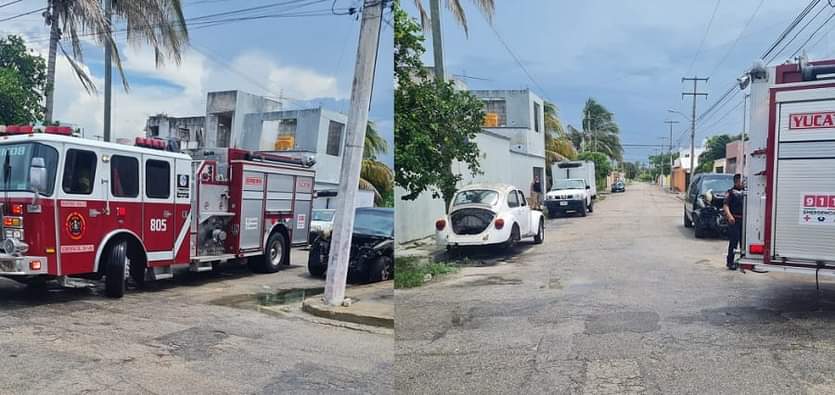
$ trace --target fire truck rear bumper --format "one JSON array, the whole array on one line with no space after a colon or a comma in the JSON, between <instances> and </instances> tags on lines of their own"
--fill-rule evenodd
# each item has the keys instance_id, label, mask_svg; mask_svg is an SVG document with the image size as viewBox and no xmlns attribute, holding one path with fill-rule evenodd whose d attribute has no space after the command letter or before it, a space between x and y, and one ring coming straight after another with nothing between
<instances>
[{"instance_id":1,"label":"fire truck rear bumper","mask_svg":"<svg viewBox=\"0 0 835 395\"><path fill-rule=\"evenodd\" d=\"M48 274L48 266L46 257L22 256L16 256L4 253L0 253L0 276L24 276Z\"/></svg>"}]
</instances>

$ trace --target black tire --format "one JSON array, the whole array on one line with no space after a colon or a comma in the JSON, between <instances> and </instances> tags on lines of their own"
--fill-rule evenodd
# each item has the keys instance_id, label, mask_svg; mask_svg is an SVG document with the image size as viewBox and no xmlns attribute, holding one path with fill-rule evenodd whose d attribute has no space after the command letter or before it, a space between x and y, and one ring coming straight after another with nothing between
<instances>
[{"instance_id":1,"label":"black tire","mask_svg":"<svg viewBox=\"0 0 835 395\"><path fill-rule=\"evenodd\" d=\"M325 276L327 268L326 266L322 265L321 258L321 245L319 237L313 240L309 249L308 262L308 270L311 276L320 278Z\"/></svg>"},{"instance_id":2,"label":"black tire","mask_svg":"<svg viewBox=\"0 0 835 395\"><path fill-rule=\"evenodd\" d=\"M282 233L278 232L274 232L269 238L263 255L251 258L247 263L251 270L257 273L274 273L278 271L281 265L285 264L288 255L286 239Z\"/></svg>"},{"instance_id":3,"label":"black tire","mask_svg":"<svg viewBox=\"0 0 835 395\"><path fill-rule=\"evenodd\" d=\"M391 257L387 256L380 256L373 261L368 267L365 274L367 282L377 282L389 280L393 278L393 266Z\"/></svg>"},{"instance_id":4,"label":"black tire","mask_svg":"<svg viewBox=\"0 0 835 395\"><path fill-rule=\"evenodd\" d=\"M518 225L514 224L512 228L511 233L508 240L505 243L505 248L507 248L511 249L515 248L519 240L521 239L520 232Z\"/></svg>"},{"instance_id":5,"label":"black tire","mask_svg":"<svg viewBox=\"0 0 835 395\"><path fill-rule=\"evenodd\" d=\"M595 203L591 202L588 207L588 211L589 213L593 213L594 209L594 204Z\"/></svg>"},{"instance_id":6,"label":"black tire","mask_svg":"<svg viewBox=\"0 0 835 395\"><path fill-rule=\"evenodd\" d=\"M538 227L538 231L534 238L534 243L537 244L542 244L544 241L544 220L540 220L539 223Z\"/></svg>"},{"instance_id":7,"label":"black tire","mask_svg":"<svg viewBox=\"0 0 835 395\"><path fill-rule=\"evenodd\" d=\"M111 298L119 298L123 297L126 289L126 272L129 268L127 253L127 243L124 241L118 241L112 245L107 252L106 259L104 262L105 282L105 295Z\"/></svg>"},{"instance_id":8,"label":"black tire","mask_svg":"<svg viewBox=\"0 0 835 395\"><path fill-rule=\"evenodd\" d=\"M587 208L585 204L585 202L583 202L580 212L580 216L582 217L586 217L587 215Z\"/></svg>"},{"instance_id":9,"label":"black tire","mask_svg":"<svg viewBox=\"0 0 835 395\"><path fill-rule=\"evenodd\" d=\"M683 215L684 221L684 225L686 228L690 228L693 227L693 223L692 222L687 216L686 212L685 211Z\"/></svg>"},{"instance_id":10,"label":"black tire","mask_svg":"<svg viewBox=\"0 0 835 395\"><path fill-rule=\"evenodd\" d=\"M708 232L707 231L704 227L700 226L697 224L695 224L695 237L699 239L705 238L706 237Z\"/></svg>"}]
</instances>

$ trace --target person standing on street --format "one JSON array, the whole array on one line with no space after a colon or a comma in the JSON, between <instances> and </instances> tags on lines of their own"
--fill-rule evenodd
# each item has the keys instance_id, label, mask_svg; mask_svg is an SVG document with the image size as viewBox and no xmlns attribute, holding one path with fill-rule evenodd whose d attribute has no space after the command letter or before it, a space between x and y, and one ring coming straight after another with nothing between
<instances>
[{"instance_id":1,"label":"person standing on street","mask_svg":"<svg viewBox=\"0 0 835 395\"><path fill-rule=\"evenodd\" d=\"M533 182L531 186L530 194L532 202L531 207L532 209L541 210L542 187L539 176L535 176Z\"/></svg>"},{"instance_id":2,"label":"person standing on street","mask_svg":"<svg viewBox=\"0 0 835 395\"><path fill-rule=\"evenodd\" d=\"M736 270L737 266L735 259L735 249L740 245L742 229L743 195L744 188L740 174L735 174L733 179L734 181L734 186L726 192L723 207L723 213L726 219L729 224L728 233L729 242L726 263L726 267L730 270Z\"/></svg>"}]
</instances>

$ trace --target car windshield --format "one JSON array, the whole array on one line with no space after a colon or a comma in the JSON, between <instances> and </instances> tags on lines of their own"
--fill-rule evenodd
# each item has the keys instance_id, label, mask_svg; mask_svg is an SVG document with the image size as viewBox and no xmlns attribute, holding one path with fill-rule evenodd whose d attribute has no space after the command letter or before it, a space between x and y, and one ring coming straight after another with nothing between
<instances>
[{"instance_id":1,"label":"car windshield","mask_svg":"<svg viewBox=\"0 0 835 395\"><path fill-rule=\"evenodd\" d=\"M562 179L560 180L556 180L551 190L579 189L585 189L585 181L578 179Z\"/></svg>"},{"instance_id":2,"label":"car windshield","mask_svg":"<svg viewBox=\"0 0 835 395\"><path fill-rule=\"evenodd\" d=\"M313 210L312 215L312 221L318 221L329 222L333 220L335 214L335 210Z\"/></svg>"},{"instance_id":3,"label":"car windshield","mask_svg":"<svg viewBox=\"0 0 835 395\"><path fill-rule=\"evenodd\" d=\"M494 205L498 199L498 193L493 190L469 190L458 192L453 201L453 206L469 204L481 204Z\"/></svg>"},{"instance_id":4,"label":"car windshield","mask_svg":"<svg viewBox=\"0 0 835 395\"><path fill-rule=\"evenodd\" d=\"M394 236L394 216L392 210L386 210L378 209L376 210L357 210L354 222L354 233L357 234L388 237Z\"/></svg>"},{"instance_id":5,"label":"car windshield","mask_svg":"<svg viewBox=\"0 0 835 395\"><path fill-rule=\"evenodd\" d=\"M47 195L51 194L54 184L58 158L57 152L53 147L38 143L19 143L15 144L6 144L0 145L0 185L0 191L32 191L29 178L30 170L32 163L32 159L38 157L43 158L46 169L46 189L40 193Z\"/></svg>"},{"instance_id":6,"label":"car windshield","mask_svg":"<svg viewBox=\"0 0 835 395\"><path fill-rule=\"evenodd\" d=\"M715 192L721 191L723 192L728 190L733 187L733 179L730 177L717 177L713 178L705 178L702 184L701 192L705 192L711 190Z\"/></svg>"}]
</instances>

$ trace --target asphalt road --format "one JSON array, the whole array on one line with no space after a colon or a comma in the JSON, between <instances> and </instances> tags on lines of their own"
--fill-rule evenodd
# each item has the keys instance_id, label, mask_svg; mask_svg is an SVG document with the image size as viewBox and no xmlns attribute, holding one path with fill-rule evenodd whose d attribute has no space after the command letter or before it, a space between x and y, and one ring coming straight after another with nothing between
<instances>
[{"instance_id":1,"label":"asphalt road","mask_svg":"<svg viewBox=\"0 0 835 395\"><path fill-rule=\"evenodd\" d=\"M512 258L475 257L481 264L465 268L447 280L416 289L396 291L395 389L404 393L835 393L835 284L822 278L821 291L816 290L814 277L731 272L724 268L725 240L695 240L691 230L682 227L682 201L649 185L632 185L623 194L611 195L595 205L595 212L584 218L560 218L548 221L545 244L523 246Z\"/></svg>"},{"instance_id":2,"label":"asphalt road","mask_svg":"<svg viewBox=\"0 0 835 395\"><path fill-rule=\"evenodd\" d=\"M262 275L251 274L245 267L227 267L223 274L198 273L153 283L144 291L130 291L121 301L104 298L102 288L31 290L5 279L0 280L0 380L0 394L84 393L207 394L270 393L392 393L393 335L355 326L349 328L319 319L307 319L303 314L269 315L247 307L255 304L253 295L267 287L273 291L324 286L323 280L308 277L306 270L306 251L293 250L293 266L274 274Z\"/></svg>"}]
</instances>

